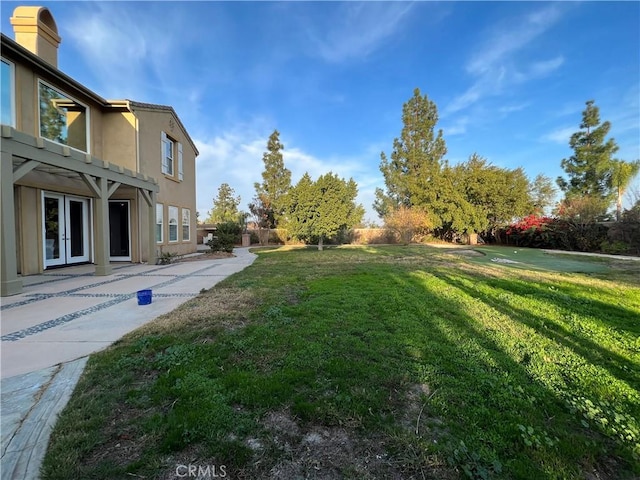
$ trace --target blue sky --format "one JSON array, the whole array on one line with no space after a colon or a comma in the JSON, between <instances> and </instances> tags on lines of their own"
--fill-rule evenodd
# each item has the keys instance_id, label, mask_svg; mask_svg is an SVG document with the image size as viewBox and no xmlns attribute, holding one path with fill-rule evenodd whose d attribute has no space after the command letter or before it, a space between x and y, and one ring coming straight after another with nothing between
<instances>
[{"instance_id":1,"label":"blue sky","mask_svg":"<svg viewBox=\"0 0 640 480\"><path fill-rule=\"evenodd\" d=\"M618 157L629 161L640 158L640 2L628 2L162 2L11 2L2 0L2 31L13 38L9 17L18 4L40 4L50 8L63 40L59 51L59 68L104 97L173 105L200 150L197 162L197 209L204 217L221 182L229 183L242 198L240 208L245 210L254 193L253 183L260 180L268 135L277 128L285 145L284 158L295 183L306 170L314 177L330 171L355 179L369 220L378 220L372 208L375 187L384 187L379 168L381 150L390 153L394 137L401 135L401 108L417 87L437 104L448 150L447 158L453 163L465 160L475 151L497 166L509 168L523 167L532 180L540 172L554 179L563 173L559 162L570 155L569 136L578 129L586 100L594 99L603 119L612 122L611 134L620 146Z\"/></svg>"}]
</instances>

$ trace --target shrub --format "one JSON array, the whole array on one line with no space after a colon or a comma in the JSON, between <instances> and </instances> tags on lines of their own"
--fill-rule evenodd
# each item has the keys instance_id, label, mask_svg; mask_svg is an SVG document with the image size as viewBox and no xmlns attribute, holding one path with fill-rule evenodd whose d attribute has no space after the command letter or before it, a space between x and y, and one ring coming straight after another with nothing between
<instances>
[{"instance_id":1,"label":"shrub","mask_svg":"<svg viewBox=\"0 0 640 480\"><path fill-rule=\"evenodd\" d=\"M585 251L600 251L602 245L607 239L608 226L598 223L584 223L571 220L530 215L511 225L504 231L506 235L508 244L524 247L543 248Z\"/></svg>"},{"instance_id":2,"label":"shrub","mask_svg":"<svg viewBox=\"0 0 640 480\"><path fill-rule=\"evenodd\" d=\"M622 254L626 253L629 249L629 244L619 241L612 242L610 241L603 241L601 244L601 250L603 253L614 254Z\"/></svg>"},{"instance_id":3,"label":"shrub","mask_svg":"<svg viewBox=\"0 0 640 480\"><path fill-rule=\"evenodd\" d=\"M241 239L241 234L242 228L238 223L230 221L218 224L216 230L216 236L211 240L206 243L210 248L212 252L219 252L219 251L231 253L235 244L240 243Z\"/></svg>"}]
</instances>

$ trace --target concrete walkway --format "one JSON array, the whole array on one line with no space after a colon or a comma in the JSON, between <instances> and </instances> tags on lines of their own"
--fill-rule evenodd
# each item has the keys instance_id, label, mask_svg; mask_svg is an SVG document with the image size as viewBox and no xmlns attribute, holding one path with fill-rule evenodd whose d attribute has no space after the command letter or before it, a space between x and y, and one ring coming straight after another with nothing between
<instances>
[{"instance_id":1,"label":"concrete walkway","mask_svg":"<svg viewBox=\"0 0 640 480\"><path fill-rule=\"evenodd\" d=\"M231 275L243 270L257 258L245 248L237 248L233 258L184 262L164 266L123 264L116 265L112 275L98 278L92 274L93 266L88 265L49 271L45 274L25 277L23 294L2 299L0 328L1 334L1 479L37 480L52 428L59 413L67 403L91 353L104 349L127 333L167 312ZM142 289L152 289L153 299L151 305L137 305L136 292Z\"/></svg>"}]
</instances>

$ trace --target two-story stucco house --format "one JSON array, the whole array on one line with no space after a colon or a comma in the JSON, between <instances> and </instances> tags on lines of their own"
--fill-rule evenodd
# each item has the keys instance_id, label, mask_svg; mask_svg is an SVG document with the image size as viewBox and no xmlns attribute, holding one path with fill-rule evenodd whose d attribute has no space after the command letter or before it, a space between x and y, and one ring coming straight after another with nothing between
<instances>
[{"instance_id":1,"label":"two-story stucco house","mask_svg":"<svg viewBox=\"0 0 640 480\"><path fill-rule=\"evenodd\" d=\"M94 263L96 275L110 275L113 263L118 261L155 263L161 253L187 254L196 251L196 220L195 159L199 152L172 107L142 103L129 100L108 101L59 70L57 60L60 39L55 21L47 7L17 7L11 18L16 41L2 34L1 39L1 227L0 255L1 295L6 296L22 292L22 276L41 273L51 268L82 263Z\"/></svg>"}]
</instances>

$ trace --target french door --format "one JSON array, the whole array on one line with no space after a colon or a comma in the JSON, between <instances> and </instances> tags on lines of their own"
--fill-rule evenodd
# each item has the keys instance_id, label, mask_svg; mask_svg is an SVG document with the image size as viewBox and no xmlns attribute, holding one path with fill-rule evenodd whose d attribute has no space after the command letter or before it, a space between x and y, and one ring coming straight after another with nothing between
<instances>
[{"instance_id":1,"label":"french door","mask_svg":"<svg viewBox=\"0 0 640 480\"><path fill-rule=\"evenodd\" d=\"M55 266L78 263L89 262L91 257L90 238L90 200L86 198L43 192L43 200L44 264L45 268Z\"/></svg>"}]
</instances>

